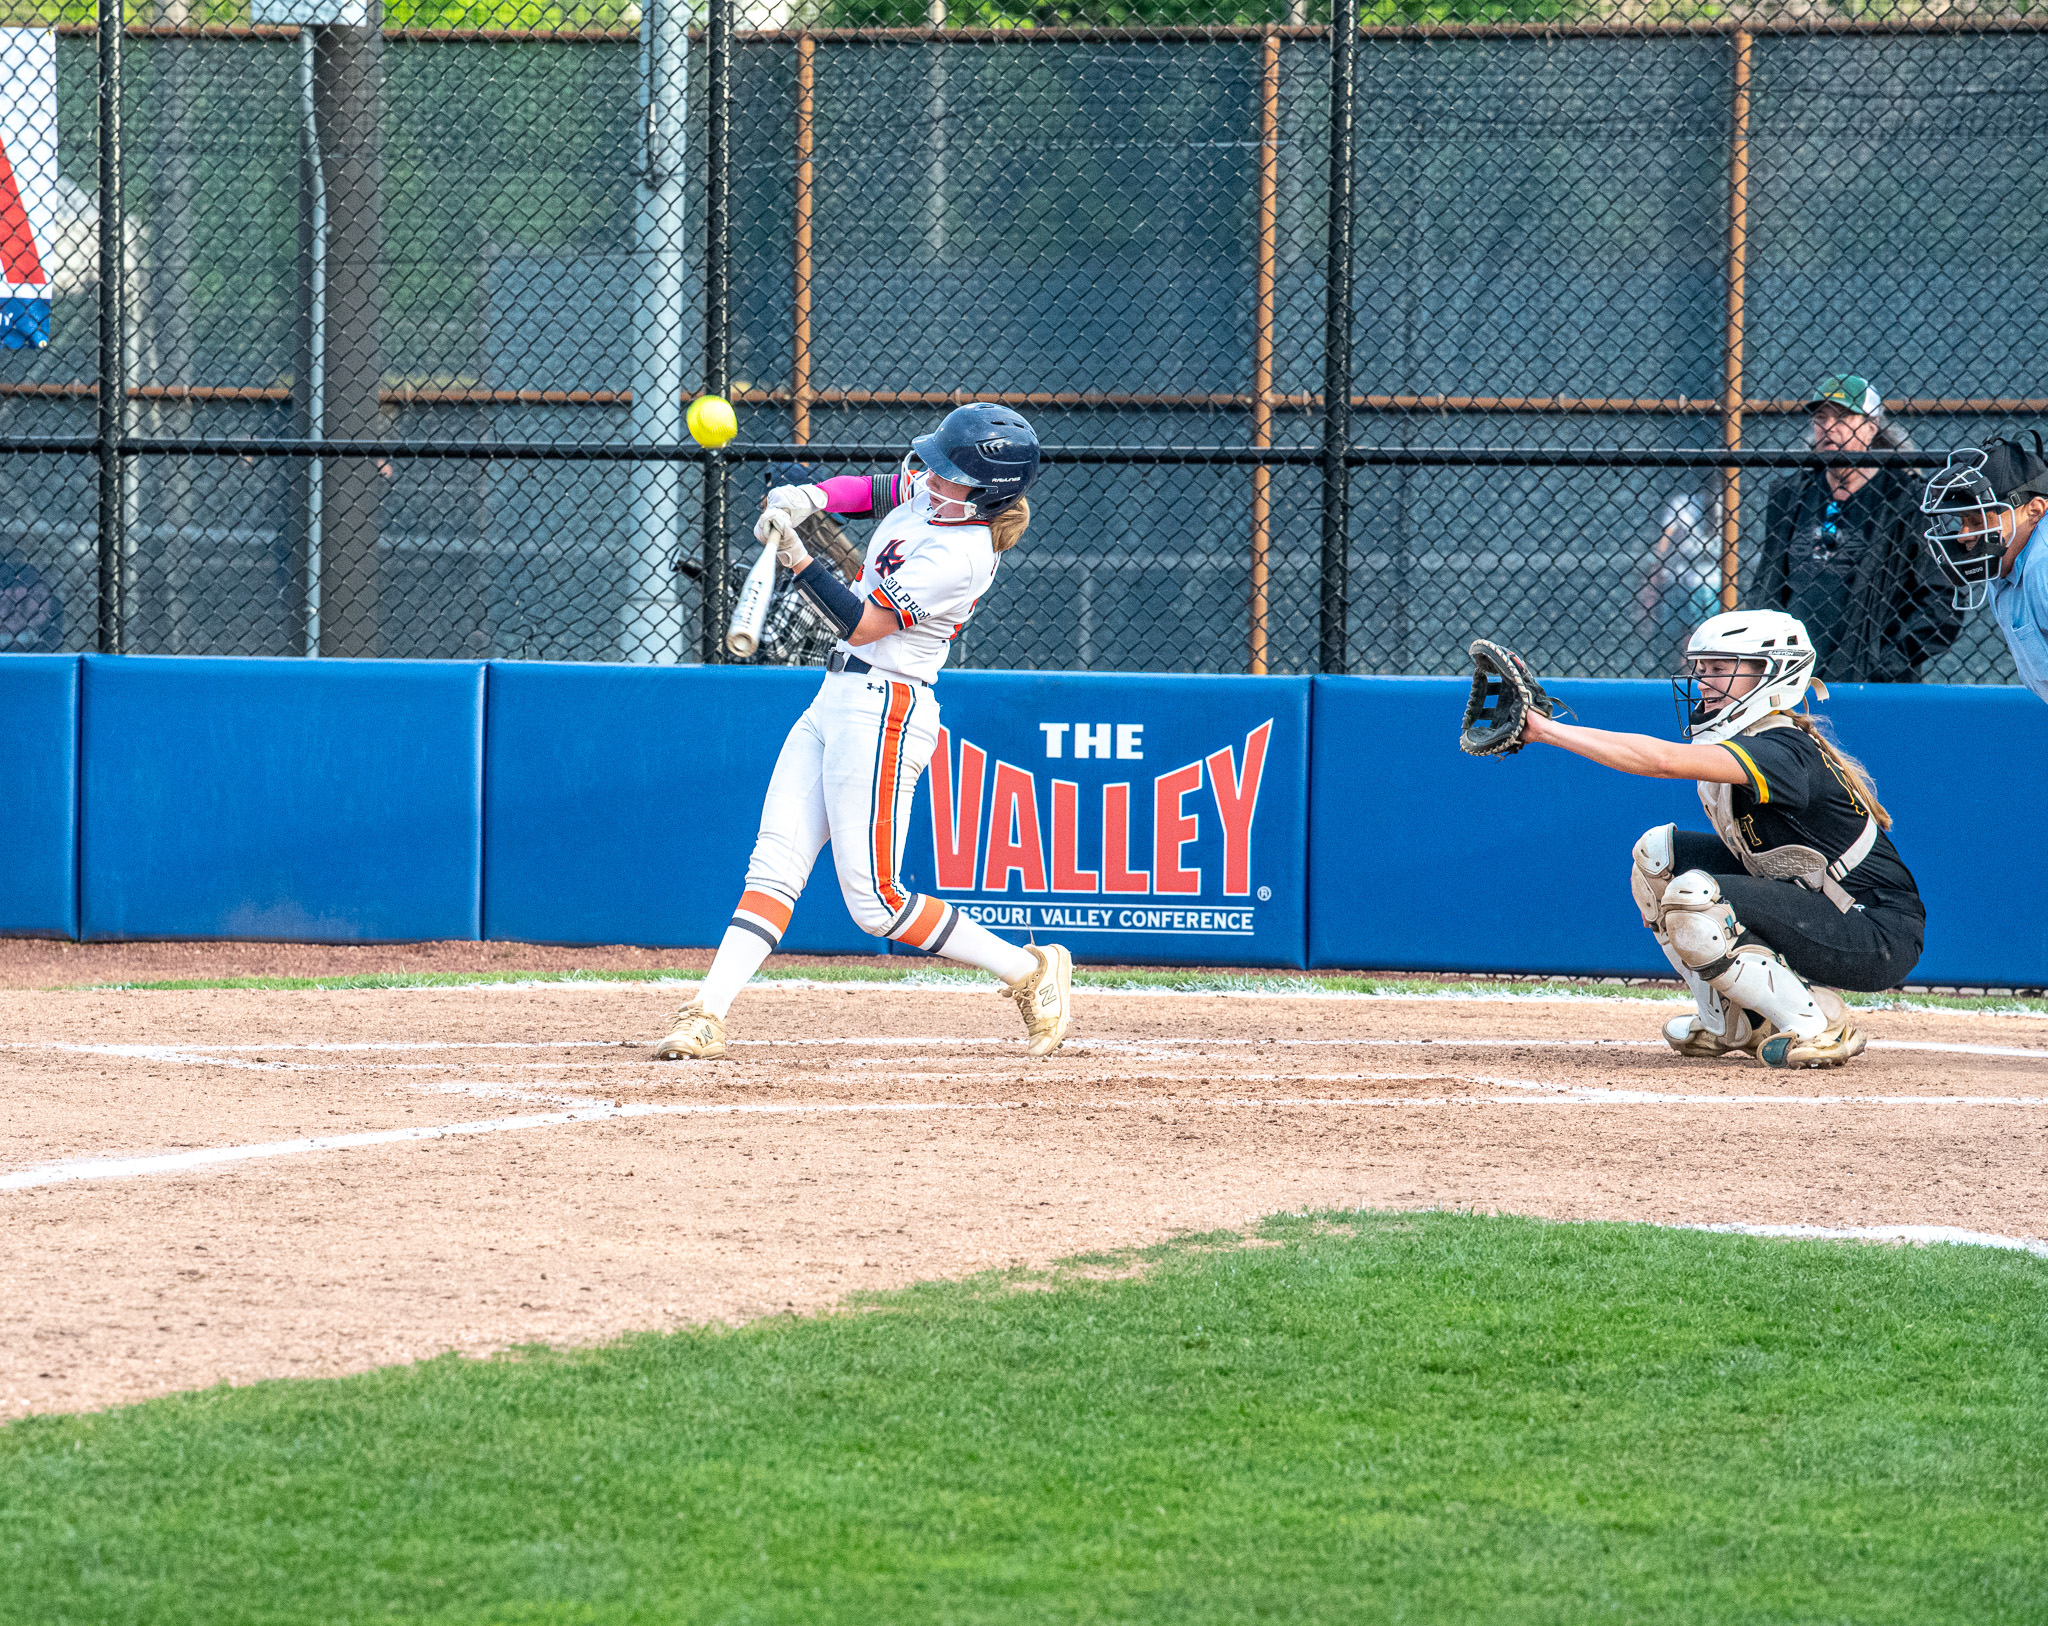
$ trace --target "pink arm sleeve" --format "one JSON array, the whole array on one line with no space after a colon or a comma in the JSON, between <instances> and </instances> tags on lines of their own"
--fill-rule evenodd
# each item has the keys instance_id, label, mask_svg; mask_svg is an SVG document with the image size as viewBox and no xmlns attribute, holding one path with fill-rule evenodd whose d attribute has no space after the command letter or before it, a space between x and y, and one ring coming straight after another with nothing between
<instances>
[{"instance_id":1,"label":"pink arm sleeve","mask_svg":"<svg viewBox=\"0 0 2048 1626\"><path fill-rule=\"evenodd\" d=\"M866 476L840 475L818 482L826 495L826 507L828 511L840 514L863 514L871 511L873 502L873 480Z\"/></svg>"},{"instance_id":2,"label":"pink arm sleeve","mask_svg":"<svg viewBox=\"0 0 2048 1626\"><path fill-rule=\"evenodd\" d=\"M881 477L843 475L831 477L818 483L826 495L826 507L828 512L850 515L865 514L895 506L901 499L897 486L897 476L892 473Z\"/></svg>"}]
</instances>

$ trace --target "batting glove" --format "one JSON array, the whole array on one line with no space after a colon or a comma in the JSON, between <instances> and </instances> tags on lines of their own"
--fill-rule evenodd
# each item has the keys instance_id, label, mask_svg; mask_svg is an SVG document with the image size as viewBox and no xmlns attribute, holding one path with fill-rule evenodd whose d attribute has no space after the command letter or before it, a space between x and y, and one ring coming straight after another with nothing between
<instances>
[{"instance_id":1,"label":"batting glove","mask_svg":"<svg viewBox=\"0 0 2048 1626\"><path fill-rule=\"evenodd\" d=\"M809 562L809 555L793 523L783 509L771 508L765 512L755 527L755 535L765 545L773 548L781 565L793 571L799 570Z\"/></svg>"},{"instance_id":2,"label":"batting glove","mask_svg":"<svg viewBox=\"0 0 2048 1626\"><path fill-rule=\"evenodd\" d=\"M826 494L821 486L809 484L796 486L788 485L772 487L765 500L763 512L753 528L756 539L766 545L770 540L769 529L772 515L782 514L792 528L825 509L827 500Z\"/></svg>"}]
</instances>

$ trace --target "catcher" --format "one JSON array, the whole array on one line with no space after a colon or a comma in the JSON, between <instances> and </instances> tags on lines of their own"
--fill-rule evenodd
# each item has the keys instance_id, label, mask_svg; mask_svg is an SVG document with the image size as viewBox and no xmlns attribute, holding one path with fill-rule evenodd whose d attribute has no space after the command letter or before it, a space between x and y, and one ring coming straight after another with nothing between
<instances>
[{"instance_id":1,"label":"catcher","mask_svg":"<svg viewBox=\"0 0 2048 1626\"><path fill-rule=\"evenodd\" d=\"M1714 835L1654 827L1635 843L1631 884L1644 922L1694 997L1696 1011L1666 1023L1664 1038L1683 1055L1708 1058L1747 1052L1772 1068L1839 1067L1866 1047L1835 988L1875 991L1898 986L1921 954L1926 916L1915 883L1886 834L1892 822L1861 765L1830 740L1809 711L1794 711L1810 691L1825 700L1806 628L1786 613L1733 611L1710 618L1691 635L1674 685L1686 744L1559 723L1554 704L1518 655L1482 640L1471 645L1476 671L1461 745L1475 755L1508 755L1526 743L1550 743L1628 773L1695 780Z\"/></svg>"}]
</instances>

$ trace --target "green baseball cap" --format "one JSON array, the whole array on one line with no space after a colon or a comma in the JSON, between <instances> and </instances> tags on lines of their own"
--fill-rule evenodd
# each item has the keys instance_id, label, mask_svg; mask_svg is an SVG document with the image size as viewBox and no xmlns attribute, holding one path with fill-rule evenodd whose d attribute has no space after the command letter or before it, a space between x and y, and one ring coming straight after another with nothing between
<instances>
[{"instance_id":1,"label":"green baseball cap","mask_svg":"<svg viewBox=\"0 0 2048 1626\"><path fill-rule=\"evenodd\" d=\"M1854 413L1867 416L1882 416L1884 411L1883 399L1864 377L1851 374L1835 374L1824 378L1816 387L1808 403L1809 410L1824 404L1834 404Z\"/></svg>"}]
</instances>

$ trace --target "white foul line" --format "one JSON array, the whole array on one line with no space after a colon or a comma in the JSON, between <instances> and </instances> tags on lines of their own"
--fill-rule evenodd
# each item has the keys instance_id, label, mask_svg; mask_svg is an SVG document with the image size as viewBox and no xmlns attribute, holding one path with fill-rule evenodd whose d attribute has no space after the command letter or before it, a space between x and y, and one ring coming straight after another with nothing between
<instances>
[{"instance_id":1,"label":"white foul line","mask_svg":"<svg viewBox=\"0 0 2048 1626\"><path fill-rule=\"evenodd\" d=\"M628 1118L678 1115L763 1114L794 1115L1011 1110L1023 1104L1012 1102L977 1103L874 1103L801 1105L608 1103L580 1109L460 1122L436 1126L381 1130L130 1157L67 1160L0 1174L0 1191L87 1180L130 1178L142 1175L181 1172L243 1161L336 1150Z\"/></svg>"},{"instance_id":2,"label":"white foul line","mask_svg":"<svg viewBox=\"0 0 2048 1626\"><path fill-rule=\"evenodd\" d=\"M708 1103L602 1103L559 1111L136 1156L63 1160L0 1174L0 1192L74 1182L193 1171L233 1163L311 1153L634 1118L673 1116L804 1116L1009 1111L1029 1105L1019 1101L990 1102ZM2048 1097L1673 1094L1460 1074L1245 1074L1262 1082L1455 1082L1524 1092L1505 1096L1459 1095L1350 1097L1186 1097L1167 1100L1101 1097L1085 1103L1099 1109L1146 1108L1285 1109L1641 1105L1779 1107L2048 1106ZM919 1080L972 1079L980 1075L921 1074Z\"/></svg>"}]
</instances>

